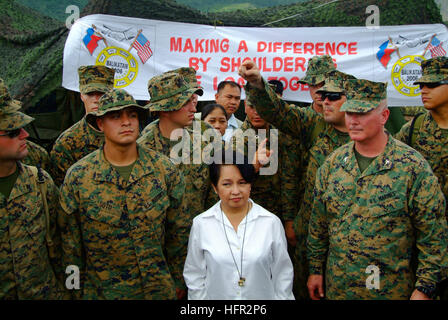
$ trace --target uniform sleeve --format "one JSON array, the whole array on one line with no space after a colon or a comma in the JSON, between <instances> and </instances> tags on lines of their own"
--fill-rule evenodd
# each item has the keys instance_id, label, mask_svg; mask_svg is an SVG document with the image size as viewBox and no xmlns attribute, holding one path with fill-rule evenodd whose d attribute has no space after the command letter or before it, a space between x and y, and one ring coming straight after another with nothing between
<instances>
[{"instance_id":1,"label":"uniform sleeve","mask_svg":"<svg viewBox=\"0 0 448 320\"><path fill-rule=\"evenodd\" d=\"M50 159L52 166L52 172L50 172L53 178L56 185L61 186L64 180L66 174L71 165L71 164L75 163L69 151L71 148L65 148L63 142L58 139L52 149L50 153Z\"/></svg>"},{"instance_id":2,"label":"uniform sleeve","mask_svg":"<svg viewBox=\"0 0 448 320\"><path fill-rule=\"evenodd\" d=\"M188 300L203 300L207 299L205 284L206 274L206 263L205 258L203 252L200 247L200 240L199 229L194 221L193 221L188 244L188 249L187 256L185 262L183 274L184 279L186 284L188 288Z\"/></svg>"},{"instance_id":3,"label":"uniform sleeve","mask_svg":"<svg viewBox=\"0 0 448 320\"><path fill-rule=\"evenodd\" d=\"M62 252L62 269L64 278L66 277L65 272L66 268L71 265L79 267L81 287L82 288L85 265L85 258L83 254L82 237L79 216L79 197L77 193L73 188L74 182L71 175L67 173L67 178L61 188L61 196L60 200L61 208L58 218L58 226L61 232ZM73 293L75 297L80 298L82 295L82 290L74 290Z\"/></svg>"},{"instance_id":4,"label":"uniform sleeve","mask_svg":"<svg viewBox=\"0 0 448 320\"><path fill-rule=\"evenodd\" d=\"M277 96L273 90L263 79L265 86L263 90L253 87L248 83L245 87L245 91L248 99L255 107L257 112L263 119L276 127L281 131L303 141L307 141L307 137L311 134L313 128L317 122L318 114L309 108L301 108L289 105Z\"/></svg>"},{"instance_id":5,"label":"uniform sleeve","mask_svg":"<svg viewBox=\"0 0 448 320\"><path fill-rule=\"evenodd\" d=\"M302 193L300 189L301 184L302 160L303 155L297 141L294 139L291 144L289 143L283 143L279 146L279 150L281 159L279 171L280 186L281 190L280 199L282 215L284 221L291 221L295 219L298 211L298 206ZM293 139L289 137L284 137L287 139Z\"/></svg>"},{"instance_id":6,"label":"uniform sleeve","mask_svg":"<svg viewBox=\"0 0 448 320\"><path fill-rule=\"evenodd\" d=\"M184 199L185 189L185 185L184 178L181 172L176 169L173 164L171 171L167 176L167 182L170 205L167 210L167 216L165 228L166 229L165 238L166 256L168 265L176 285L176 288L185 289L182 273L183 267L185 261L189 230L191 222L186 213L186 203Z\"/></svg>"},{"instance_id":7,"label":"uniform sleeve","mask_svg":"<svg viewBox=\"0 0 448 320\"><path fill-rule=\"evenodd\" d=\"M326 189L325 177L329 175L328 168L328 164L327 160L318 170L315 182L313 206L312 206L308 232L307 245L307 255L309 262L310 275L316 274L317 275L322 275L324 271L323 269L326 260L329 242L328 227L326 216L326 208L323 197Z\"/></svg>"},{"instance_id":8,"label":"uniform sleeve","mask_svg":"<svg viewBox=\"0 0 448 320\"><path fill-rule=\"evenodd\" d=\"M436 284L441 281L448 267L448 233L447 222L445 216L445 208L446 202L436 178L430 170L428 164L428 168L418 176L412 188L409 206L412 213L412 219L414 227L416 230L416 244L418 252L418 262L415 287L421 291L426 291L433 292Z\"/></svg>"},{"instance_id":9,"label":"uniform sleeve","mask_svg":"<svg viewBox=\"0 0 448 320\"><path fill-rule=\"evenodd\" d=\"M287 244L284 230L280 220L279 219L275 219L273 231L274 241L272 249L273 263L271 270L272 279L274 286L275 297L279 300L295 300L292 291L294 273L292 264L287 249Z\"/></svg>"}]
</instances>

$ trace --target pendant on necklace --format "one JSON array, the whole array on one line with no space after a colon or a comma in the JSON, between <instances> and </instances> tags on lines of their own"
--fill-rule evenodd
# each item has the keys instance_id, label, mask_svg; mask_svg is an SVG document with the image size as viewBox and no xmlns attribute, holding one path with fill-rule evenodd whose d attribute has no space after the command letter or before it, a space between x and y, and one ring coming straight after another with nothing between
<instances>
[{"instance_id":1,"label":"pendant on necklace","mask_svg":"<svg viewBox=\"0 0 448 320\"><path fill-rule=\"evenodd\" d=\"M240 287L244 286L245 280L245 278L241 277L240 278L238 282L238 284Z\"/></svg>"}]
</instances>

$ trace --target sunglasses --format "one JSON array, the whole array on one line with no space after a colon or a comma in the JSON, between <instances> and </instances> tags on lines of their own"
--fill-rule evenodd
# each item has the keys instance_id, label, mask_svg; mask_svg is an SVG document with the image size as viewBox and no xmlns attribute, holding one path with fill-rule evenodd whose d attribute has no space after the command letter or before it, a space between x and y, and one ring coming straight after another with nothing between
<instances>
[{"instance_id":1,"label":"sunglasses","mask_svg":"<svg viewBox=\"0 0 448 320\"><path fill-rule=\"evenodd\" d=\"M444 84L448 84L448 80L443 80L439 82L429 83L420 83L419 86L421 90L425 85L428 88L432 89Z\"/></svg>"},{"instance_id":2,"label":"sunglasses","mask_svg":"<svg viewBox=\"0 0 448 320\"><path fill-rule=\"evenodd\" d=\"M0 135L1 136L7 136L12 139L20 135L22 130L22 128L17 129L8 131L5 132L7 133L1 134Z\"/></svg>"},{"instance_id":3,"label":"sunglasses","mask_svg":"<svg viewBox=\"0 0 448 320\"><path fill-rule=\"evenodd\" d=\"M340 100L343 94L342 93L324 92L322 93L321 94L321 99L324 101L327 97L329 100L330 101L335 101Z\"/></svg>"}]
</instances>

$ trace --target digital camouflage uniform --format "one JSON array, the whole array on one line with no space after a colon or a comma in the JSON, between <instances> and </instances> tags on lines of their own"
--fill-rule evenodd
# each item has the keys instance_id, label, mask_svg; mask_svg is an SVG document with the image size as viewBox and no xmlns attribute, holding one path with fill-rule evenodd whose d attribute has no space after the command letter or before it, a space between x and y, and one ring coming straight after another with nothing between
<instances>
[{"instance_id":1,"label":"digital camouflage uniform","mask_svg":"<svg viewBox=\"0 0 448 320\"><path fill-rule=\"evenodd\" d=\"M388 140L383 153L376 157L365 171L361 174L354 151L354 141L339 148L328 157L317 173L313 205L309 228L308 245L308 255L311 274L325 274L325 285L326 297L330 299L409 299L414 289L427 293L433 292L437 282L441 280L443 269L447 267L447 224L444 216L445 200L435 177L426 161L418 152L388 135ZM356 82L347 101L339 110L364 113L374 109L386 95L386 85L365 80L348 80ZM373 267L379 270L379 289L368 289L367 284L372 271L365 271Z\"/></svg>"},{"instance_id":2,"label":"digital camouflage uniform","mask_svg":"<svg viewBox=\"0 0 448 320\"><path fill-rule=\"evenodd\" d=\"M141 137L136 141L141 145L159 152L171 158L171 150L177 146L183 146L186 151L183 159L180 163L176 163L177 168L182 172L187 187L185 193L185 200L190 221L197 215L205 211L219 200L213 191L210 178L208 165L200 159L195 159L194 154L202 155L200 148L204 149L208 143L201 140L201 134L208 130L209 133L215 133L214 129L204 122L195 120L191 126L183 129L183 135L182 142L178 141L172 141L162 135L159 126L159 119L148 125L142 132ZM175 111L181 109L194 93L202 95L202 88L197 84L194 68L182 68L176 70L170 71L149 80L148 85L148 90L151 97L149 108L151 112L166 111ZM197 133L192 130L198 128ZM216 135L215 139L221 140ZM199 143L194 143L195 139Z\"/></svg>"},{"instance_id":3,"label":"digital camouflage uniform","mask_svg":"<svg viewBox=\"0 0 448 320\"><path fill-rule=\"evenodd\" d=\"M42 183L47 190L46 195L46 201L48 205L50 217L50 230L47 231L46 218L41 191L37 184L37 180L32 171L31 167L17 162L19 174L8 199L0 192L0 299L60 299L69 297L55 275L60 273L60 255L58 251L60 247L60 239L56 227L56 217L59 207L58 202L59 192L51 178L45 171L41 170ZM0 130L14 130L25 126L34 119L18 111L21 105L10 98L9 94L5 94L3 83L0 79Z\"/></svg>"},{"instance_id":4,"label":"digital camouflage uniform","mask_svg":"<svg viewBox=\"0 0 448 320\"><path fill-rule=\"evenodd\" d=\"M335 129L333 125L325 125L322 130L315 139L315 143L308 151L308 161L304 176L303 182L304 196L299 211L295 218L293 226L296 234L297 244L295 248L295 276L294 283L295 287L296 299L308 299L309 295L307 287L307 282L309 274L306 253L306 242L308 234L308 228L313 200L313 196L314 184L318 168L322 165L326 158L336 149L350 141L350 136L346 133L341 132ZM325 80L325 84L318 92L346 93L346 83L343 79L352 77L335 70Z\"/></svg>"},{"instance_id":5,"label":"digital camouflage uniform","mask_svg":"<svg viewBox=\"0 0 448 320\"><path fill-rule=\"evenodd\" d=\"M47 151L44 148L37 144L29 140L27 140L27 144L28 154L22 161L22 163L29 165L35 166L39 166L43 169L49 173L52 168L50 158Z\"/></svg>"},{"instance_id":6,"label":"digital camouflage uniform","mask_svg":"<svg viewBox=\"0 0 448 320\"><path fill-rule=\"evenodd\" d=\"M58 186L62 184L67 170L76 162L88 154L98 149L104 142L104 136L101 132L97 131L87 124L85 116L82 119L66 130L58 137L50 153L50 158L53 165L52 176L55 182ZM79 80L79 89L82 94L87 94L91 92L102 92L104 93L113 88L114 82L114 70L103 66L82 66L78 68Z\"/></svg>"},{"instance_id":7,"label":"digital camouflage uniform","mask_svg":"<svg viewBox=\"0 0 448 320\"><path fill-rule=\"evenodd\" d=\"M443 135L442 131L433 118L430 112L426 112L419 128L415 128L418 132L416 142L411 146L421 153L429 163L440 184L446 199L448 199L448 137ZM414 84L425 83L432 83L439 82L443 80L448 80L448 57L436 57L422 62L423 76ZM406 124L396 136L397 139L407 143L408 139L411 134L411 121ZM446 216L448 220L448 210L445 210Z\"/></svg>"},{"instance_id":8,"label":"digital camouflage uniform","mask_svg":"<svg viewBox=\"0 0 448 320\"><path fill-rule=\"evenodd\" d=\"M259 175L252 185L251 190L251 199L264 208L278 216L283 222L287 220L293 220L294 216L297 211L297 171L300 170L293 165L302 163L300 161L289 163L286 152L295 155L301 153L296 150L301 146L297 140L283 133L271 137L271 130L276 128L270 125L264 136L269 139L266 144L266 149L271 149L271 138L277 139L277 150L273 150L278 154L274 155L278 158L278 168L275 174L271 175ZM257 144L252 147L256 149L264 138L259 136L259 131L253 127L247 116L239 130L235 130L230 142L233 148L239 150L242 146L236 141L242 141L239 143L244 143L244 150L239 151L249 157L249 162L252 163L253 155L248 155L249 148L248 141L255 141ZM248 129L253 130L255 140L251 140L253 135L249 135ZM288 162L288 165L282 165Z\"/></svg>"},{"instance_id":9,"label":"digital camouflage uniform","mask_svg":"<svg viewBox=\"0 0 448 320\"><path fill-rule=\"evenodd\" d=\"M183 199L185 188L184 179L168 158L157 152L137 145L138 157L134 165L128 181L124 180L113 166L105 159L103 147L83 158L70 168L61 190L61 204L64 211L59 220L61 228L63 245L63 265L76 265L80 267L81 281L81 289L77 298L90 299L176 299L176 289L183 286L182 272L188 238L189 225L184 216ZM140 108L132 97L123 90L116 89L107 93L100 99L98 112L88 114L88 121L94 121L96 117L111 111L132 107Z\"/></svg>"}]
</instances>

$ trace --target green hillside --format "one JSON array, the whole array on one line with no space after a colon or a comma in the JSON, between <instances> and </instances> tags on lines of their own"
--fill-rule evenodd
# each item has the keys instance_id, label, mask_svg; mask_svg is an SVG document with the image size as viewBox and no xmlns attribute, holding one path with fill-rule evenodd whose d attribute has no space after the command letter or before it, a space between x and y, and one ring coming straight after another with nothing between
<instances>
[{"instance_id":1,"label":"green hillside","mask_svg":"<svg viewBox=\"0 0 448 320\"><path fill-rule=\"evenodd\" d=\"M76 5L81 10L88 4L89 0L28 0L16 0L17 3L21 5L32 9L42 14L53 18L60 21L65 22L68 15L66 12L66 8L71 5Z\"/></svg>"},{"instance_id":2,"label":"green hillside","mask_svg":"<svg viewBox=\"0 0 448 320\"><path fill-rule=\"evenodd\" d=\"M250 9L267 7L271 7L280 5L284 5L307 1L310 0L228 0L224 1L220 0L177 0L178 3L186 5L204 12L228 11L232 10L245 9Z\"/></svg>"}]
</instances>

